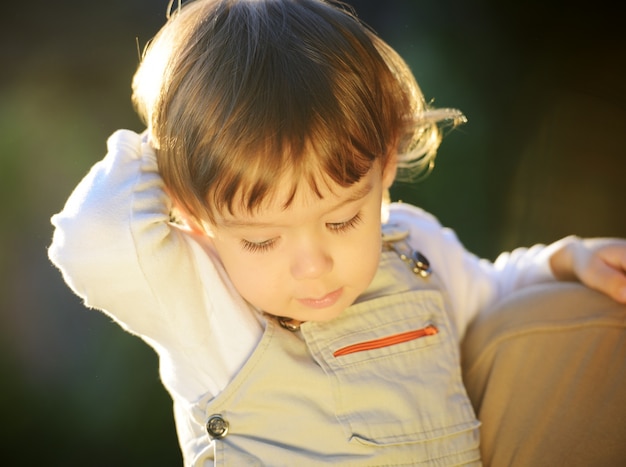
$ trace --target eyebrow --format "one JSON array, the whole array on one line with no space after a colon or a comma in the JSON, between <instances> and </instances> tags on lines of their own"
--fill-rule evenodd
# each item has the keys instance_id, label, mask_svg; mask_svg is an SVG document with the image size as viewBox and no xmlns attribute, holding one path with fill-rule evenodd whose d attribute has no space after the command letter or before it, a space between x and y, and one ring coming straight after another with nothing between
<instances>
[{"instance_id":1,"label":"eyebrow","mask_svg":"<svg viewBox=\"0 0 626 467\"><path fill-rule=\"evenodd\" d=\"M225 219L222 217L216 222L220 227L231 228L258 228L281 227L273 223L251 220ZM368 182L368 183L358 188L356 191L346 198L340 201L325 212L327 213L331 213L349 204L360 200L366 197L370 193L373 188L372 182Z\"/></svg>"}]
</instances>

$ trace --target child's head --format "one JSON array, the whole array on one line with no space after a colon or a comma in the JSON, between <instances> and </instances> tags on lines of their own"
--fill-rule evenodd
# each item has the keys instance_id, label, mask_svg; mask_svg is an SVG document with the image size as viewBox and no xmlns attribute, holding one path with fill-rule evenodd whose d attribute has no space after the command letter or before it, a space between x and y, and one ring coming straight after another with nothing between
<instances>
[{"instance_id":1,"label":"child's head","mask_svg":"<svg viewBox=\"0 0 626 467\"><path fill-rule=\"evenodd\" d=\"M345 188L360 180L377 160L383 168L390 162L428 165L440 140L436 120L461 117L456 111L428 111L422 95L407 65L391 48L360 22L340 4L317 0L194 0L177 10L149 46L133 81L133 101L148 125L151 139L158 152L160 170L170 193L180 207L197 220L214 221L216 214L241 209L251 213L274 194L277 187L289 186L285 205L289 204L298 189L304 186L320 195L320 183L333 183Z\"/></svg>"}]
</instances>

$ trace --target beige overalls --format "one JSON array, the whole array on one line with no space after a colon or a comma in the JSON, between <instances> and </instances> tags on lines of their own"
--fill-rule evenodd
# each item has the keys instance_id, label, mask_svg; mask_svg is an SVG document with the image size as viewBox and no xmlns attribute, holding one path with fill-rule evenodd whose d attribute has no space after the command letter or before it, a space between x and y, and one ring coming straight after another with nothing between
<instances>
[{"instance_id":1,"label":"beige overalls","mask_svg":"<svg viewBox=\"0 0 626 467\"><path fill-rule=\"evenodd\" d=\"M422 268L411 271L412 261L387 248L382 254L379 270L370 288L356 303L331 322L306 322L295 332L284 328L274 318L268 317L262 340L240 372L217 398L197 404L194 415L197 422L206 426L207 436L214 440L215 466L267 465L272 466L348 465L370 466L427 465L431 466L480 465L478 423L461 380L458 339L445 310L445 296L440 289L435 273L427 277ZM205 465L198 458L193 465ZM406 248L406 242L394 243Z\"/></svg>"}]
</instances>

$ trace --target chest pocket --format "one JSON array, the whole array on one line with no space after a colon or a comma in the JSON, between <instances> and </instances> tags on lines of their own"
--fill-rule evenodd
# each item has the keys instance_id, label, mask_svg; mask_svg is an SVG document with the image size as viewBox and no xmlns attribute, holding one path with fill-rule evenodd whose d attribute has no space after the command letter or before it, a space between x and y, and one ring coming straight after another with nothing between
<instances>
[{"instance_id":1,"label":"chest pocket","mask_svg":"<svg viewBox=\"0 0 626 467\"><path fill-rule=\"evenodd\" d=\"M443 298L438 290L412 290L398 294L376 298L352 306L340 316L338 320L350 320L350 332L336 333L334 330L344 328L336 320L331 323L309 323L301 328L313 357L322 368L331 382L337 418L350 441L379 446L424 442L446 437L448 446L454 435L475 430L478 424L461 380L458 348L443 306Z\"/></svg>"}]
</instances>

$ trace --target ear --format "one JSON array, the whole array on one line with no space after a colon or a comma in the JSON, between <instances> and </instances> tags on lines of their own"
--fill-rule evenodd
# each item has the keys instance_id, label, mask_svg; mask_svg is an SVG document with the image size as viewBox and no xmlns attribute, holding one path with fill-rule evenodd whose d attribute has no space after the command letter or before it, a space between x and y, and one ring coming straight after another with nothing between
<instances>
[{"instance_id":1,"label":"ear","mask_svg":"<svg viewBox=\"0 0 626 467\"><path fill-rule=\"evenodd\" d=\"M183 228L192 232L199 235L206 235L206 232L202 223L197 221L194 217L190 214L172 197L170 197L172 204L172 212L175 218L179 220L179 223L182 223ZM168 192L166 188L166 193Z\"/></svg>"},{"instance_id":2,"label":"ear","mask_svg":"<svg viewBox=\"0 0 626 467\"><path fill-rule=\"evenodd\" d=\"M391 186L395 180L397 172L398 163L396 155L392 154L388 160L383 168L382 175L382 182L384 190L388 190Z\"/></svg>"},{"instance_id":3,"label":"ear","mask_svg":"<svg viewBox=\"0 0 626 467\"><path fill-rule=\"evenodd\" d=\"M203 224L196 221L193 217L186 215L184 218L184 220L189 229L196 234L201 235L207 235L207 233L205 229Z\"/></svg>"}]
</instances>

